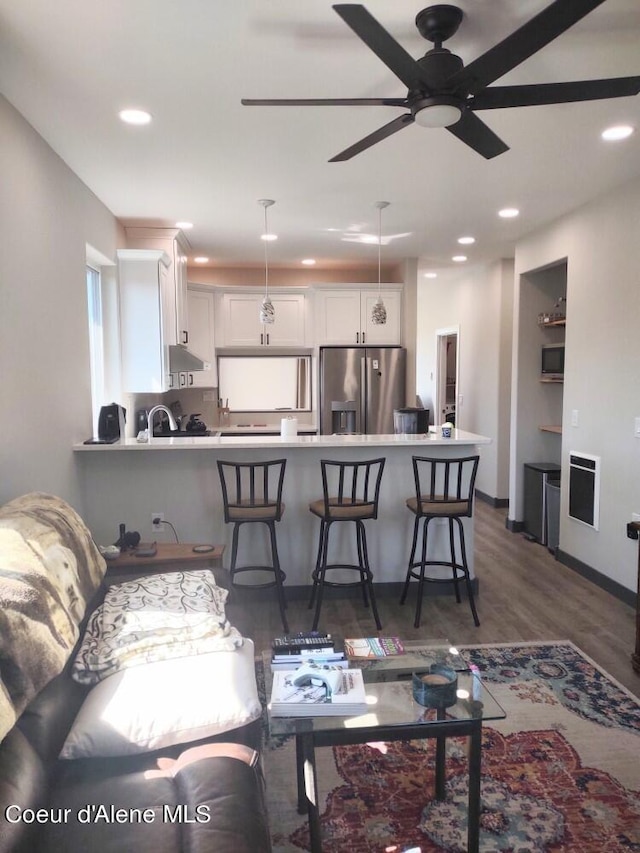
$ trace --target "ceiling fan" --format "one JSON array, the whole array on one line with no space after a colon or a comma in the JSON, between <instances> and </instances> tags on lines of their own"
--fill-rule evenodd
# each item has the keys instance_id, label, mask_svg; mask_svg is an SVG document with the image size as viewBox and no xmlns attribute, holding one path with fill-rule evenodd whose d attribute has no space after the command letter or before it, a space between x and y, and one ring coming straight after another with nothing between
<instances>
[{"instance_id":1,"label":"ceiling fan","mask_svg":"<svg viewBox=\"0 0 640 853\"><path fill-rule=\"evenodd\" d=\"M440 4L424 8L416 17L416 25L421 35L435 45L421 59L415 60L362 5L342 4L332 6L344 21L409 89L405 98L274 99L242 99L242 104L252 106L324 106L328 105L405 107L409 110L333 157L329 162L345 161L413 123L428 127L443 127L486 159L490 159L508 150L508 146L475 114L481 110L603 99L636 95L640 90L640 76L544 84L489 87L492 83L535 53L605 1L603 0L556 0L509 36L465 67L461 59L441 45L457 31L463 17L463 11L454 5Z\"/></svg>"}]
</instances>

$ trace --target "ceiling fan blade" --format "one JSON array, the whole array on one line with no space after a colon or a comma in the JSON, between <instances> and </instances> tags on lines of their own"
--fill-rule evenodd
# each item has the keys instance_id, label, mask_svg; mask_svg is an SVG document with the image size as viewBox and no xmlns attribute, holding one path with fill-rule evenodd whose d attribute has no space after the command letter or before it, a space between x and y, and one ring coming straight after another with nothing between
<instances>
[{"instance_id":1,"label":"ceiling fan blade","mask_svg":"<svg viewBox=\"0 0 640 853\"><path fill-rule=\"evenodd\" d=\"M509 150L508 146L481 120L470 110L466 110L457 123L446 128L451 133L480 154L486 159L490 159Z\"/></svg>"},{"instance_id":2,"label":"ceiling fan blade","mask_svg":"<svg viewBox=\"0 0 640 853\"><path fill-rule=\"evenodd\" d=\"M398 117L340 153L329 160L329 162L340 162L348 160L354 156L386 138L414 122L413 116L409 113Z\"/></svg>"},{"instance_id":3,"label":"ceiling fan blade","mask_svg":"<svg viewBox=\"0 0 640 853\"><path fill-rule=\"evenodd\" d=\"M604 0L556 0L509 36L447 80L447 87L452 86L456 90L462 89L471 94L475 94L534 54L604 2Z\"/></svg>"},{"instance_id":4,"label":"ceiling fan blade","mask_svg":"<svg viewBox=\"0 0 640 853\"><path fill-rule=\"evenodd\" d=\"M573 102L631 96L640 93L640 77L619 78L534 85L525 85L501 87L489 87L468 101L468 107L473 110L479 110Z\"/></svg>"},{"instance_id":5,"label":"ceiling fan blade","mask_svg":"<svg viewBox=\"0 0 640 853\"><path fill-rule=\"evenodd\" d=\"M410 90L423 88L428 84L419 65L363 6L355 4L339 4L332 7L345 22Z\"/></svg>"},{"instance_id":6,"label":"ceiling fan blade","mask_svg":"<svg viewBox=\"0 0 640 853\"><path fill-rule=\"evenodd\" d=\"M388 106L407 107L407 98L368 98L340 99L247 99L243 98L241 101L242 105L257 106L333 106L337 105L352 106Z\"/></svg>"}]
</instances>

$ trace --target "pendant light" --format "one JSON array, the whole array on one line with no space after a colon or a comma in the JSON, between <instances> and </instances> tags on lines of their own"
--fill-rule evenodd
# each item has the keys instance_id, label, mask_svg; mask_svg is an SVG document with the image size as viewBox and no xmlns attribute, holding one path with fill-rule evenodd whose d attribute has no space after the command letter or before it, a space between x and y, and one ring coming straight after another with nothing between
<instances>
[{"instance_id":1,"label":"pendant light","mask_svg":"<svg viewBox=\"0 0 640 853\"><path fill-rule=\"evenodd\" d=\"M387 321L387 312L381 294L381 232L382 210L391 204L386 201L377 201L374 206L378 209L378 298L372 309L371 322L376 325L384 325Z\"/></svg>"},{"instance_id":2,"label":"pendant light","mask_svg":"<svg viewBox=\"0 0 640 853\"><path fill-rule=\"evenodd\" d=\"M262 324L273 324L275 320L275 310L272 302L269 296L268 285L269 266L268 265L268 244L273 238L268 229L268 216L267 211L269 207L275 204L275 201L271 199L259 199L258 202L264 209L264 232L262 236L264 243L265 271L265 293L261 304L259 317Z\"/></svg>"}]
</instances>

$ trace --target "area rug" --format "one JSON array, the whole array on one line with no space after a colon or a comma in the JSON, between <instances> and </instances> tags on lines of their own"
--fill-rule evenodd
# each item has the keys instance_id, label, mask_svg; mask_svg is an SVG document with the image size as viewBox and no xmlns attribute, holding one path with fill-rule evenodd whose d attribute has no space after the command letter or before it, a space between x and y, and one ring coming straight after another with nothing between
<instances>
[{"instance_id":1,"label":"area rug","mask_svg":"<svg viewBox=\"0 0 640 853\"><path fill-rule=\"evenodd\" d=\"M486 724L483 731L480 850L484 853L627 853L640 850L640 702L568 641L551 643L460 647L462 655L479 669L492 694L507 712L507 719ZM434 800L434 740L318 749L316 756L324 853L461 853L466 850L468 781L465 738L447 740L447 792L445 801ZM310 849L306 818L296 811L295 748L293 738L267 738L264 752L268 802L274 853L297 853Z\"/></svg>"}]
</instances>

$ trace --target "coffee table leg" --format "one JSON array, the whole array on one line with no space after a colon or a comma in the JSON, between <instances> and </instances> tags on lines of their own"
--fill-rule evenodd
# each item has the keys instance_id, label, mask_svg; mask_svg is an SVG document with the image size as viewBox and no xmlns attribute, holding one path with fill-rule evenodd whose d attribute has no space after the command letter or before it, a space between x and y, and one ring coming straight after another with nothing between
<instances>
[{"instance_id":1,"label":"coffee table leg","mask_svg":"<svg viewBox=\"0 0 640 853\"><path fill-rule=\"evenodd\" d=\"M308 815L311 853L322 853L322 849L320 825L320 818L318 804L318 793L313 736L309 734L298 734L296 738L296 750L298 781L299 812L302 813L301 804L305 804Z\"/></svg>"},{"instance_id":2,"label":"coffee table leg","mask_svg":"<svg viewBox=\"0 0 640 853\"><path fill-rule=\"evenodd\" d=\"M296 764L297 786L298 803L297 810L299 814L304 814L307 810L304 781L304 762L301 736L296 736L295 740L296 748Z\"/></svg>"},{"instance_id":3,"label":"coffee table leg","mask_svg":"<svg viewBox=\"0 0 640 853\"><path fill-rule=\"evenodd\" d=\"M482 730L481 722L479 720L470 737L469 764L469 790L468 813L468 853L479 853L480 814L481 806L481 764Z\"/></svg>"},{"instance_id":4,"label":"coffee table leg","mask_svg":"<svg viewBox=\"0 0 640 853\"><path fill-rule=\"evenodd\" d=\"M444 800L446 796L446 737L439 735L436 739L435 779L435 790L436 798L440 800ZM437 715L437 720L444 720L446 715L444 710L438 708Z\"/></svg>"}]
</instances>

